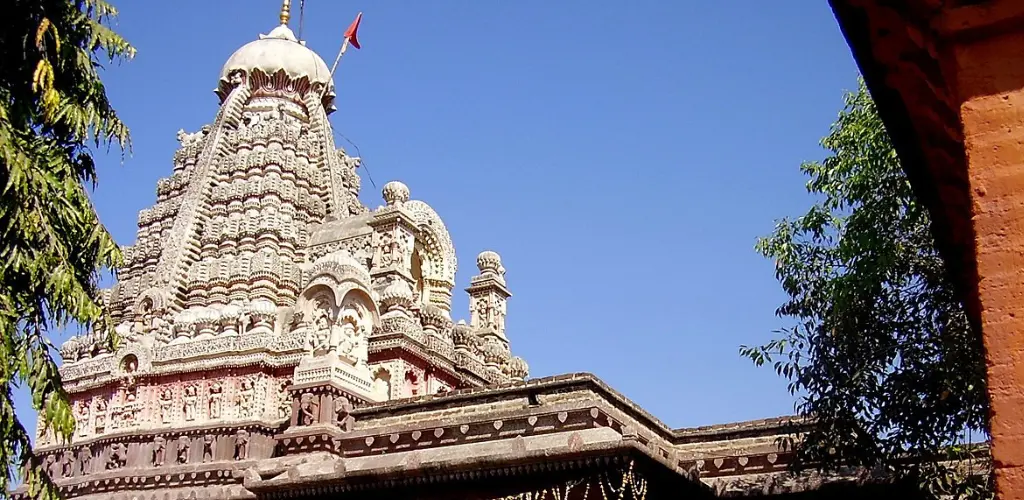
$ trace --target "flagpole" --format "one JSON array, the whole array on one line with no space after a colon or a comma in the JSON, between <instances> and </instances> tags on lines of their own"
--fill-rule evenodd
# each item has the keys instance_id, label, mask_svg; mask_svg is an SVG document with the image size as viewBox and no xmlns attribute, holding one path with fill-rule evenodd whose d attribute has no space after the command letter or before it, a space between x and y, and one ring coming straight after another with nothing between
<instances>
[{"instance_id":1,"label":"flagpole","mask_svg":"<svg viewBox=\"0 0 1024 500\"><path fill-rule=\"evenodd\" d=\"M330 77L333 78L334 74L339 63L341 59L347 50L349 43L349 37L345 37L342 45L338 54L335 59L330 71Z\"/></svg>"}]
</instances>

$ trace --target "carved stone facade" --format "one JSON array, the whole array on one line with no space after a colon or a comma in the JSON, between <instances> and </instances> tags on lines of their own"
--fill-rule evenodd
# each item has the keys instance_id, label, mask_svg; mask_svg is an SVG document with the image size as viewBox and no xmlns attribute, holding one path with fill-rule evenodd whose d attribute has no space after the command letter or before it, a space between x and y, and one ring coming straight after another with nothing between
<instances>
[{"instance_id":1,"label":"carved stone facade","mask_svg":"<svg viewBox=\"0 0 1024 500\"><path fill-rule=\"evenodd\" d=\"M698 498L713 491L700 481L757 464L756 474L779 473L785 461L774 448L760 446L739 461L706 458L683 431L672 431L588 374L529 381L526 361L512 355L506 324L509 289L500 255L486 250L477 257L478 274L470 279L468 320L453 320L451 305L457 265L452 239L438 214L399 181L383 186L384 205L372 210L359 202L359 160L335 147L328 116L333 110L334 86L325 62L295 38L282 14L283 24L233 53L221 72L217 93L222 103L213 123L194 133L179 132L171 176L158 182L156 205L139 213L137 242L125 248L119 283L104 293L104 303L123 341L113 353L97 332L71 338L61 346L62 374L78 423L71 443L58 443L48 434L38 436L36 452L66 496L88 498L249 498L282 496L293 487L312 493L326 477L333 491L345 491L346 477L360 484L380 475L379 485L404 483L409 476L384 482L397 470L420 471L442 483L482 477L481 468L515 463L514 474L543 473L586 465L641 462L690 486Z\"/></svg>"}]
</instances>

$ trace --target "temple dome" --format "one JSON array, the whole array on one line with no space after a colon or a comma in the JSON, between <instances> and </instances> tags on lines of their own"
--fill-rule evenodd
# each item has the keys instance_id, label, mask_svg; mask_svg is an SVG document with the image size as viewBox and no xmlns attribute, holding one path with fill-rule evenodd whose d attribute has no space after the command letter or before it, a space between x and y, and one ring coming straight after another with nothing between
<instances>
[{"instance_id":1,"label":"temple dome","mask_svg":"<svg viewBox=\"0 0 1024 500\"><path fill-rule=\"evenodd\" d=\"M333 83L328 66L320 56L297 40L293 32L285 25L279 25L267 35L260 35L260 39L248 43L234 52L223 67L220 76L221 84L229 84L231 72L242 70L248 74L256 68L269 76L283 70L286 75L292 79L307 78L311 84L318 83L326 85L328 89L333 89Z\"/></svg>"}]
</instances>

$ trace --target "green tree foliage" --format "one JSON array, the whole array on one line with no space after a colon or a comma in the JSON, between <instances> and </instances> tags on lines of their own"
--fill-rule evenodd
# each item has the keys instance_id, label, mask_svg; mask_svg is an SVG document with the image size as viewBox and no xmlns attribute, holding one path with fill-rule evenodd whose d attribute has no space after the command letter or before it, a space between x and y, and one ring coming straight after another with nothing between
<instances>
[{"instance_id":1,"label":"green tree foliage","mask_svg":"<svg viewBox=\"0 0 1024 500\"><path fill-rule=\"evenodd\" d=\"M773 234L758 241L755 249L776 263L776 276L789 298L776 312L794 323L764 346L740 348L756 365L772 364L779 375L789 380L789 391L797 397L796 412L818 422L806 435L786 443L797 450L797 467L829 469L848 464L920 481L928 490L964 497L982 497L989 491L987 464L968 461L970 435L984 435L988 427L983 348L980 336L970 325L934 244L927 209L917 202L870 95L862 82L858 91L846 96L845 107L821 144L829 153L824 161L807 163L800 168L809 178L807 188L817 201L803 217L778 221Z\"/></svg>"},{"instance_id":2,"label":"green tree foliage","mask_svg":"<svg viewBox=\"0 0 1024 500\"><path fill-rule=\"evenodd\" d=\"M3 8L3 27L0 31L0 251L0 460L7 470L0 477L0 495L4 495L19 470L32 497L56 497L55 489L31 451L29 434L15 415L12 388L26 385L43 428L60 440L70 440L76 424L54 360L47 331L74 325L107 332L99 300L98 283L101 270L115 266L121 258L116 243L99 221L86 189L97 182L91 147L127 146L128 131L111 106L98 73L101 61L114 62L131 58L135 49L107 26L117 11L102 0L5 0Z\"/></svg>"}]
</instances>

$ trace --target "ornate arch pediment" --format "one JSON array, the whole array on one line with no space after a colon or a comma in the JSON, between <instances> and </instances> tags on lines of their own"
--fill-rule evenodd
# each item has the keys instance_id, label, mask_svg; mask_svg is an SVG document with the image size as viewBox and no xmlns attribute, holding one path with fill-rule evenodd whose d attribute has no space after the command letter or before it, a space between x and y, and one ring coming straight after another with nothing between
<instances>
[{"instance_id":1,"label":"ornate arch pediment","mask_svg":"<svg viewBox=\"0 0 1024 500\"><path fill-rule=\"evenodd\" d=\"M431 281L444 283L454 286L457 267L457 260L454 245L445 224L435 210L423 201L411 200L402 204L402 208L406 210L412 215L420 234L425 252L423 256L424 264L424 278Z\"/></svg>"},{"instance_id":2,"label":"ornate arch pediment","mask_svg":"<svg viewBox=\"0 0 1024 500\"><path fill-rule=\"evenodd\" d=\"M338 250L322 257L316 261L306 273L306 279L303 280L305 288L318 284L339 284L349 281L355 282L366 289L370 288L371 281L369 271L345 250Z\"/></svg>"}]
</instances>

